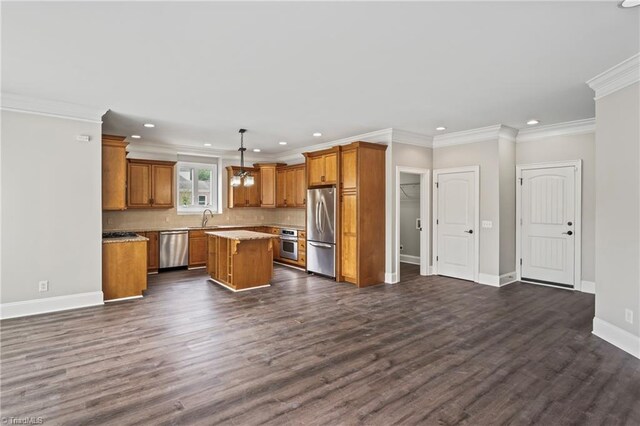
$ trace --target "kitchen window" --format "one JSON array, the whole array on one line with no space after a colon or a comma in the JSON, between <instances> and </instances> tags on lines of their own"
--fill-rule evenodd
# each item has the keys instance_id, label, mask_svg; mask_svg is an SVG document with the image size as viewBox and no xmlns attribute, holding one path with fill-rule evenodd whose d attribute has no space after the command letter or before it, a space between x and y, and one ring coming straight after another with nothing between
<instances>
[{"instance_id":1,"label":"kitchen window","mask_svg":"<svg viewBox=\"0 0 640 426\"><path fill-rule=\"evenodd\" d=\"M221 213L220 189L219 184L221 182L219 164L215 164L184 162L178 162L177 167L178 171L177 176L178 181L177 208L178 213L187 214L201 214L205 209L209 209L216 213Z\"/></svg>"}]
</instances>

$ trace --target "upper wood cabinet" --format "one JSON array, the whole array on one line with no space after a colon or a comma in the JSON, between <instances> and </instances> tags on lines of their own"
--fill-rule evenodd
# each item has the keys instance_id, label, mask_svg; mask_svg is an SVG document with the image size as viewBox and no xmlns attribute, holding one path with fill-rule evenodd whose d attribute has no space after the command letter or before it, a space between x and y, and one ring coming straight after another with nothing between
<instances>
[{"instance_id":1,"label":"upper wood cabinet","mask_svg":"<svg viewBox=\"0 0 640 426\"><path fill-rule=\"evenodd\" d=\"M276 198L278 207L300 208L305 207L306 203L305 165L298 164L290 166L278 168L277 173Z\"/></svg>"},{"instance_id":2,"label":"upper wood cabinet","mask_svg":"<svg viewBox=\"0 0 640 426\"><path fill-rule=\"evenodd\" d=\"M127 209L126 196L127 171L126 148L128 143L124 142L125 137L109 135L102 135L102 210L123 210Z\"/></svg>"},{"instance_id":3,"label":"upper wood cabinet","mask_svg":"<svg viewBox=\"0 0 640 426\"><path fill-rule=\"evenodd\" d=\"M127 208L171 208L175 206L175 195L174 162L143 160L128 160Z\"/></svg>"},{"instance_id":4,"label":"upper wood cabinet","mask_svg":"<svg viewBox=\"0 0 640 426\"><path fill-rule=\"evenodd\" d=\"M259 169L260 179L260 207L269 208L275 208L277 204L276 196L277 196L277 168L286 165L282 163L257 163L253 166Z\"/></svg>"},{"instance_id":5,"label":"upper wood cabinet","mask_svg":"<svg viewBox=\"0 0 640 426\"><path fill-rule=\"evenodd\" d=\"M228 192L227 196L228 200L227 204L228 208L246 207L260 207L261 203L260 194L261 182L259 169L247 167L243 169L254 177L254 184L248 187L243 185L244 181L240 186L235 187L231 186L231 177L240 170L240 167L232 166L227 166L227 184Z\"/></svg>"},{"instance_id":6,"label":"upper wood cabinet","mask_svg":"<svg viewBox=\"0 0 640 426\"><path fill-rule=\"evenodd\" d=\"M308 187L324 186L337 184L338 158L339 147L335 147L330 149L316 152L304 153L306 158L307 178Z\"/></svg>"}]
</instances>

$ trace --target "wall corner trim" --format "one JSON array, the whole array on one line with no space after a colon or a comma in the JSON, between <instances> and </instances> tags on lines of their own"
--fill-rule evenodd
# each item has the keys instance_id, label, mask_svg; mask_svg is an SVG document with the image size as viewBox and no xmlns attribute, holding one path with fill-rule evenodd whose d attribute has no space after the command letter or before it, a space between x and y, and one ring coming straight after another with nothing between
<instances>
[{"instance_id":1,"label":"wall corner trim","mask_svg":"<svg viewBox=\"0 0 640 426\"><path fill-rule=\"evenodd\" d=\"M3 92L1 95L1 109L3 110L35 114L52 117L71 119L96 123L102 123L102 117L109 109L105 107L90 106L60 101L42 99L16 94Z\"/></svg>"},{"instance_id":2,"label":"wall corner trim","mask_svg":"<svg viewBox=\"0 0 640 426\"><path fill-rule=\"evenodd\" d=\"M0 319L4 319L21 317L68 310L92 306L104 305L103 291L97 291L91 292L29 300L15 302L11 302L0 304Z\"/></svg>"},{"instance_id":3,"label":"wall corner trim","mask_svg":"<svg viewBox=\"0 0 640 426\"><path fill-rule=\"evenodd\" d=\"M597 100L626 87L640 81L640 53L638 53L612 67L587 81L586 83L595 93L594 99Z\"/></svg>"},{"instance_id":4,"label":"wall corner trim","mask_svg":"<svg viewBox=\"0 0 640 426\"><path fill-rule=\"evenodd\" d=\"M397 274L395 273L386 272L385 275L385 283L388 284L395 284L398 282L397 278Z\"/></svg>"},{"instance_id":5,"label":"wall corner trim","mask_svg":"<svg viewBox=\"0 0 640 426\"><path fill-rule=\"evenodd\" d=\"M593 323L593 334L628 353L640 359L640 336L637 336L610 323L594 316Z\"/></svg>"}]
</instances>

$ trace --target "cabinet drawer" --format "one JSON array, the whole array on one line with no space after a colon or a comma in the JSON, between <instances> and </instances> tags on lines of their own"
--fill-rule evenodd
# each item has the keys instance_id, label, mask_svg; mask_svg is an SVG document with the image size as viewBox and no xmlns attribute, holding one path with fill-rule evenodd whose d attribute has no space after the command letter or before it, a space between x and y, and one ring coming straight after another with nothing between
<instances>
[{"instance_id":1,"label":"cabinet drawer","mask_svg":"<svg viewBox=\"0 0 640 426\"><path fill-rule=\"evenodd\" d=\"M205 237L206 235L204 230L190 230L189 232L189 236L190 238Z\"/></svg>"}]
</instances>

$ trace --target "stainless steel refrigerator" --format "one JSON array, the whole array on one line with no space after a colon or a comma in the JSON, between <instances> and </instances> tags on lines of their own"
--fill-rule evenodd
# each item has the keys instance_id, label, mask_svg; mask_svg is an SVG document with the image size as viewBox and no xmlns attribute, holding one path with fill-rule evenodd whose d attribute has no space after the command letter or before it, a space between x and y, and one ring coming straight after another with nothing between
<instances>
[{"instance_id":1,"label":"stainless steel refrigerator","mask_svg":"<svg viewBox=\"0 0 640 426\"><path fill-rule=\"evenodd\" d=\"M332 188L307 189L307 245L306 249L307 261L307 271L316 273L331 277L335 277L336 229L336 190L333 186Z\"/></svg>"}]
</instances>

